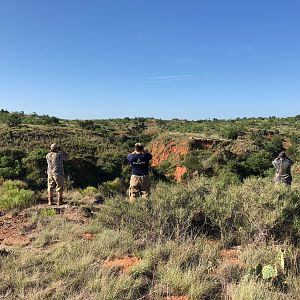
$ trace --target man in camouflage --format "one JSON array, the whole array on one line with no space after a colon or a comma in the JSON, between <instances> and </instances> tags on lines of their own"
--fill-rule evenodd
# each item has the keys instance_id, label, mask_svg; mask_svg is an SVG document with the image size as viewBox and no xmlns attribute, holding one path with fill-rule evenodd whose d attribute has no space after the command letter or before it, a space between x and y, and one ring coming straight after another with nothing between
<instances>
[{"instance_id":1,"label":"man in camouflage","mask_svg":"<svg viewBox=\"0 0 300 300\"><path fill-rule=\"evenodd\" d=\"M66 152L62 150L58 144L52 144L50 147L51 152L46 155L46 158L48 166L47 172L48 174L48 204L51 205L55 203L53 203L54 191L56 190L58 198L57 204L60 205L63 203L64 178L63 161L67 160L68 156Z\"/></svg>"},{"instance_id":2,"label":"man in camouflage","mask_svg":"<svg viewBox=\"0 0 300 300\"><path fill-rule=\"evenodd\" d=\"M281 182L289 186L290 186L292 181L291 168L292 164L293 166L293 161L288 158L285 153L286 152L281 152L276 159L272 161L272 163L275 168L275 176L274 180L276 183Z\"/></svg>"},{"instance_id":3,"label":"man in camouflage","mask_svg":"<svg viewBox=\"0 0 300 300\"><path fill-rule=\"evenodd\" d=\"M144 198L149 195L150 185L150 179L148 173L149 162L152 158L152 155L147 151L146 151L141 143L135 143L135 150L130 154L129 154L127 158L132 168L132 175L131 175L129 191L130 202L133 202L136 198L140 196Z\"/></svg>"}]
</instances>

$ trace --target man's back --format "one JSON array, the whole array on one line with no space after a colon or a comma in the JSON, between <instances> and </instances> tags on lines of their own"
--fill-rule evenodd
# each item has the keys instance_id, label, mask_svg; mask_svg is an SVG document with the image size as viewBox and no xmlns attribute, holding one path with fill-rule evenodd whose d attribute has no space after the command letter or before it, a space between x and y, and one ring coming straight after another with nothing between
<instances>
[{"instance_id":1,"label":"man's back","mask_svg":"<svg viewBox=\"0 0 300 300\"><path fill-rule=\"evenodd\" d=\"M46 155L46 157L48 165L48 171L47 171L49 176L64 176L63 161L67 159L68 157L66 153L62 151L58 151L60 152L51 152Z\"/></svg>"},{"instance_id":2,"label":"man's back","mask_svg":"<svg viewBox=\"0 0 300 300\"><path fill-rule=\"evenodd\" d=\"M275 181L286 181L286 180L290 181L292 180L291 169L292 164L293 166L293 161L286 157L287 158L277 158L271 163L274 165L276 173L275 176Z\"/></svg>"},{"instance_id":3,"label":"man's back","mask_svg":"<svg viewBox=\"0 0 300 300\"><path fill-rule=\"evenodd\" d=\"M149 161L152 159L152 155L150 153L146 152L147 153L144 152L140 153L135 153L129 154L127 158L130 163L132 167L132 174L135 175L139 176L143 176L148 174Z\"/></svg>"}]
</instances>

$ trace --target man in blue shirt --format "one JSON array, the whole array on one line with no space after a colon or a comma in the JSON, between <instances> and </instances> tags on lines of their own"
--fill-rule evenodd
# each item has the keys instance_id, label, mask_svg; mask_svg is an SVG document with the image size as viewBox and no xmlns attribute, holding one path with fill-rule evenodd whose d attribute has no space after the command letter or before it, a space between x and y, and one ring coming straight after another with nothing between
<instances>
[{"instance_id":1,"label":"man in blue shirt","mask_svg":"<svg viewBox=\"0 0 300 300\"><path fill-rule=\"evenodd\" d=\"M145 198L149 195L150 185L150 179L148 174L149 162L152 158L152 155L147 151L146 151L141 143L135 143L135 151L128 155L127 159L131 165L132 169L132 173L130 181L129 193L130 201L133 202L136 198L140 196Z\"/></svg>"}]
</instances>

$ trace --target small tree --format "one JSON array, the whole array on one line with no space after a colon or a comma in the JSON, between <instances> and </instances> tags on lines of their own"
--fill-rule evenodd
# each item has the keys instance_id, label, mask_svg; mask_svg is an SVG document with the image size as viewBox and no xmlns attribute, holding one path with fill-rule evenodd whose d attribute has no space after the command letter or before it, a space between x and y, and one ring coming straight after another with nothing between
<instances>
[{"instance_id":1,"label":"small tree","mask_svg":"<svg viewBox=\"0 0 300 300\"><path fill-rule=\"evenodd\" d=\"M0 177L2 177L6 179L14 179L19 178L20 175L22 171L21 165L19 161L7 156L4 156L0 157Z\"/></svg>"},{"instance_id":2,"label":"small tree","mask_svg":"<svg viewBox=\"0 0 300 300\"><path fill-rule=\"evenodd\" d=\"M22 159L22 162L26 171L25 179L28 183L31 188L38 189L44 188L46 186L47 174L46 176L47 165L45 157L47 152L46 150L42 149L33 149L35 150L30 151L26 157Z\"/></svg>"},{"instance_id":3,"label":"small tree","mask_svg":"<svg viewBox=\"0 0 300 300\"><path fill-rule=\"evenodd\" d=\"M9 114L6 118L6 124L10 127L15 127L19 126L22 122L22 119L20 114L16 113L13 113Z\"/></svg>"}]
</instances>

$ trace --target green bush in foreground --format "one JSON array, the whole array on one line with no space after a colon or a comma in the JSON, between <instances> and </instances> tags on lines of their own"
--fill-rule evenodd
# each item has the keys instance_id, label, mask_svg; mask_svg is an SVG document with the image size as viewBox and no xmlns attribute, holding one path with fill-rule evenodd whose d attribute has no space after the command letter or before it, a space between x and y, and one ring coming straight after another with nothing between
<instances>
[{"instance_id":1,"label":"green bush in foreground","mask_svg":"<svg viewBox=\"0 0 300 300\"><path fill-rule=\"evenodd\" d=\"M223 182L218 179L201 177L191 181L185 186L160 183L152 190L152 194L148 200L139 199L132 204L122 197L115 197L108 201L98 215L98 220L102 225L112 229L126 228L137 237L151 243L151 240L179 239L183 237L196 235L200 233L221 238L227 245L251 243L272 232L276 236L282 236L282 230L286 231L290 229L280 228L280 224L289 224L290 220L296 220L297 216L292 215L295 202L300 203L300 194L295 190L291 190L283 185L275 185L267 178L249 178L243 183ZM298 222L294 221L288 228L293 228L294 237L298 236Z\"/></svg>"},{"instance_id":2,"label":"green bush in foreground","mask_svg":"<svg viewBox=\"0 0 300 300\"><path fill-rule=\"evenodd\" d=\"M12 181L8 180L10 181L5 181L0 188L0 208L3 209L21 209L29 206L33 204L35 200L34 193L34 192L26 189L26 185L24 182L20 181Z\"/></svg>"}]
</instances>

